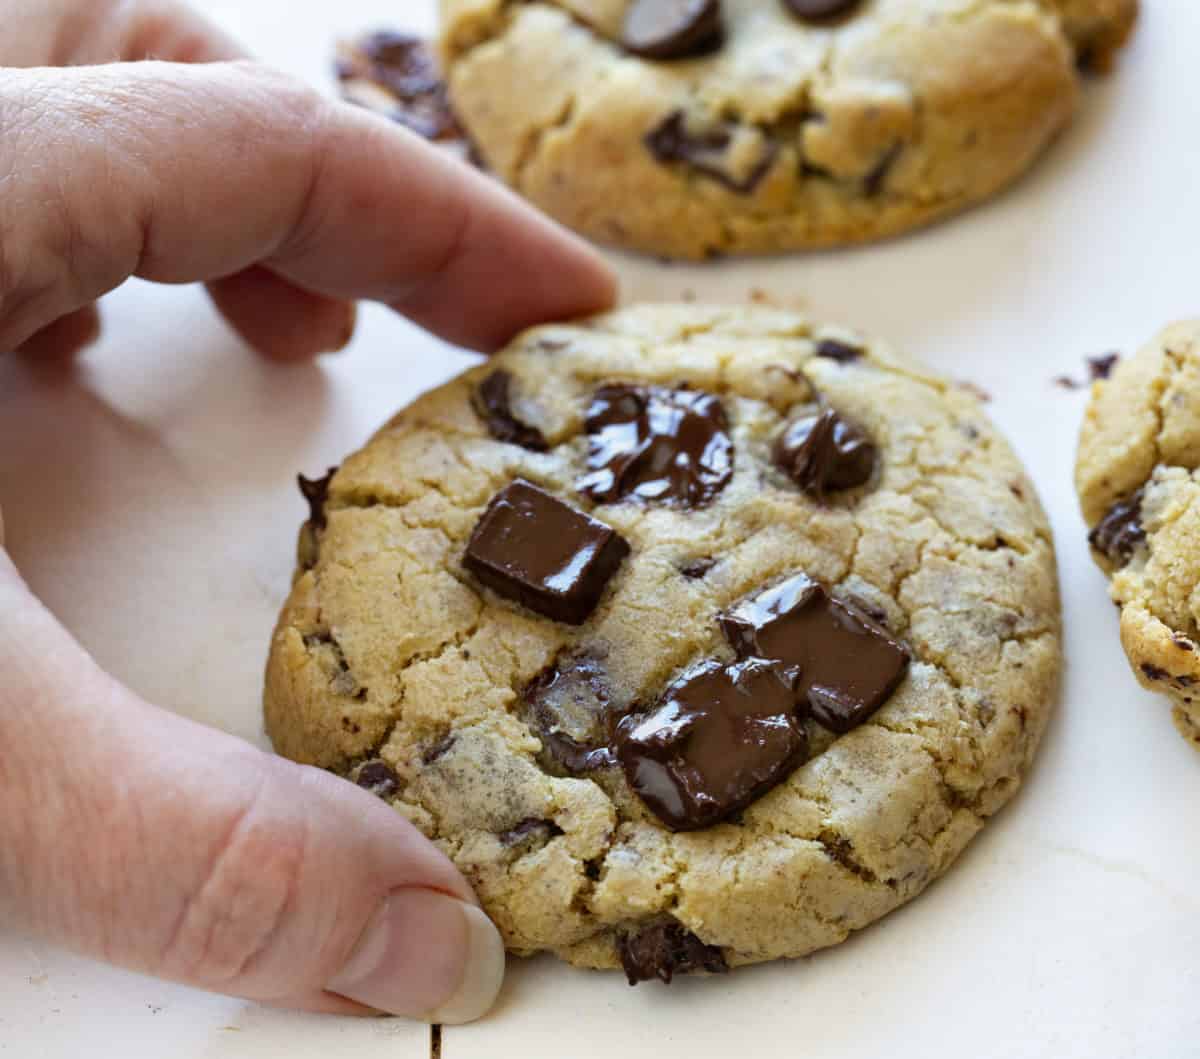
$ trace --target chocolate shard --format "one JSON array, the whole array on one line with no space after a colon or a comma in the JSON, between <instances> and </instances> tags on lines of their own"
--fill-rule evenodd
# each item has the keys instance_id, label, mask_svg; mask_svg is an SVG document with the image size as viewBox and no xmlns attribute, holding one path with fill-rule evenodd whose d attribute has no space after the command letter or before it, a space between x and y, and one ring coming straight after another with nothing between
<instances>
[{"instance_id":1,"label":"chocolate shard","mask_svg":"<svg viewBox=\"0 0 1200 1059\"><path fill-rule=\"evenodd\" d=\"M798 692L808 704L815 719L826 728L843 735L876 713L905 678L911 653L880 624L852 605L831 597L823 585L804 574L799 574L742 602L718 618L723 632L739 658L767 658L800 669Z\"/></svg>"},{"instance_id":2,"label":"chocolate shard","mask_svg":"<svg viewBox=\"0 0 1200 1059\"><path fill-rule=\"evenodd\" d=\"M723 39L721 0L633 0L626 13L621 34L621 44L629 52L649 59L664 60L694 57L713 50L721 44Z\"/></svg>"},{"instance_id":3,"label":"chocolate shard","mask_svg":"<svg viewBox=\"0 0 1200 1059\"><path fill-rule=\"evenodd\" d=\"M656 161L666 164L680 162L724 185L730 190L740 194L751 194L770 170L778 154L778 145L767 139L760 140L753 151L735 151L738 136L754 135L752 129L730 122L709 122L692 128L684 111L678 110L672 112L644 137L644 143Z\"/></svg>"},{"instance_id":4,"label":"chocolate shard","mask_svg":"<svg viewBox=\"0 0 1200 1059\"><path fill-rule=\"evenodd\" d=\"M477 413L485 422L492 437L503 442L517 445L535 452L545 452L550 447L540 430L521 421L513 411L511 401L512 375L507 371L497 370L488 375L480 384L474 393L474 402Z\"/></svg>"},{"instance_id":5,"label":"chocolate shard","mask_svg":"<svg viewBox=\"0 0 1200 1059\"><path fill-rule=\"evenodd\" d=\"M1146 534L1141 521L1141 511L1144 489L1140 489L1132 495L1113 504L1101 520L1089 533L1088 539L1090 546L1114 564L1122 565L1130 559L1138 545L1145 540Z\"/></svg>"},{"instance_id":6,"label":"chocolate shard","mask_svg":"<svg viewBox=\"0 0 1200 1059\"><path fill-rule=\"evenodd\" d=\"M649 502L684 508L703 507L724 489L733 475L734 451L724 407L717 396L700 391L616 384L601 387L594 396L585 419L589 436L588 473L576 485L581 492L600 503L611 503L630 497Z\"/></svg>"},{"instance_id":7,"label":"chocolate shard","mask_svg":"<svg viewBox=\"0 0 1200 1059\"><path fill-rule=\"evenodd\" d=\"M355 779L356 784L381 798L387 799L393 797L398 791L400 786L398 777L391 767L381 760L373 760L365 763L361 766Z\"/></svg>"},{"instance_id":8,"label":"chocolate shard","mask_svg":"<svg viewBox=\"0 0 1200 1059\"><path fill-rule=\"evenodd\" d=\"M719 560L708 556L689 560L679 567L681 575L690 580L702 580L718 564Z\"/></svg>"},{"instance_id":9,"label":"chocolate shard","mask_svg":"<svg viewBox=\"0 0 1200 1059\"><path fill-rule=\"evenodd\" d=\"M815 348L817 356L841 363L849 363L862 358L865 352L861 347L833 338L825 338L818 341Z\"/></svg>"},{"instance_id":10,"label":"chocolate shard","mask_svg":"<svg viewBox=\"0 0 1200 1059\"><path fill-rule=\"evenodd\" d=\"M1106 354L1087 357L1086 361L1090 379L1094 381L1106 380L1110 377L1113 370L1120 359L1120 354L1116 352L1111 352Z\"/></svg>"},{"instance_id":11,"label":"chocolate shard","mask_svg":"<svg viewBox=\"0 0 1200 1059\"><path fill-rule=\"evenodd\" d=\"M802 416L791 423L777 441L774 452L775 463L805 492L816 499L822 499L827 492L844 490L865 484L872 476L878 461L878 449L863 430L833 409L826 408L814 414Z\"/></svg>"},{"instance_id":12,"label":"chocolate shard","mask_svg":"<svg viewBox=\"0 0 1200 1059\"><path fill-rule=\"evenodd\" d=\"M630 550L626 541L613 529L523 479L518 479L496 494L473 531L463 561L465 568L492 591L551 619L574 625L584 622L597 605L607 585Z\"/></svg>"},{"instance_id":13,"label":"chocolate shard","mask_svg":"<svg viewBox=\"0 0 1200 1059\"><path fill-rule=\"evenodd\" d=\"M859 4L859 0L783 0L787 8L798 18L809 21L817 21L837 17L848 13Z\"/></svg>"},{"instance_id":14,"label":"chocolate shard","mask_svg":"<svg viewBox=\"0 0 1200 1059\"><path fill-rule=\"evenodd\" d=\"M308 521L316 530L324 529L326 525L326 516L325 509L330 485L339 467L328 468L326 475L320 478L310 480L301 474L297 475L298 486L304 498L308 503L310 512Z\"/></svg>"},{"instance_id":15,"label":"chocolate shard","mask_svg":"<svg viewBox=\"0 0 1200 1059\"><path fill-rule=\"evenodd\" d=\"M537 841L543 844L553 838L564 834L563 830L552 820L536 818L526 818L513 827L503 832L498 836L501 844L507 847L515 847L531 841Z\"/></svg>"},{"instance_id":16,"label":"chocolate shard","mask_svg":"<svg viewBox=\"0 0 1200 1059\"><path fill-rule=\"evenodd\" d=\"M608 724L610 693L606 674L599 660L584 654L564 654L527 686L522 695L528 718L551 758L569 773L580 774L615 765L615 760L608 746Z\"/></svg>"},{"instance_id":17,"label":"chocolate shard","mask_svg":"<svg viewBox=\"0 0 1200 1059\"><path fill-rule=\"evenodd\" d=\"M652 710L623 717L616 729L613 748L631 787L655 815L675 831L684 831L710 827L746 806L788 777L807 755L807 740L797 703L798 672L792 667L759 658L751 658L729 666L713 659L696 664L668 687Z\"/></svg>"},{"instance_id":18,"label":"chocolate shard","mask_svg":"<svg viewBox=\"0 0 1200 1059\"><path fill-rule=\"evenodd\" d=\"M429 140L458 140L464 135L449 102L448 93L429 42L422 38L399 32L381 31L340 47L336 68L344 98L388 117Z\"/></svg>"},{"instance_id":19,"label":"chocolate shard","mask_svg":"<svg viewBox=\"0 0 1200 1059\"><path fill-rule=\"evenodd\" d=\"M719 974L729 971L720 947L706 945L694 934L675 922L655 924L635 934L618 936L617 941L618 954L630 986L656 978L669 985L675 975L699 972Z\"/></svg>"}]
</instances>

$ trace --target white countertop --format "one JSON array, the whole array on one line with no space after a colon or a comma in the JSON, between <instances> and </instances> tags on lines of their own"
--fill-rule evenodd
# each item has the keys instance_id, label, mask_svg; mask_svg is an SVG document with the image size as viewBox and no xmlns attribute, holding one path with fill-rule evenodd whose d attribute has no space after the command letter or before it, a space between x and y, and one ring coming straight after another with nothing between
<instances>
[{"instance_id":1,"label":"white countertop","mask_svg":"<svg viewBox=\"0 0 1200 1059\"><path fill-rule=\"evenodd\" d=\"M1054 387L1053 375L1082 375L1083 355L1133 349L1169 320L1200 312L1199 94L1190 43L1200 37L1200 6L1186 0L1147 0L1142 24L1113 77L1091 83L1082 117L1031 176L997 202L929 231L882 246L757 263L688 267L619 258L626 298L744 301L754 292L869 331L994 395L990 409L1028 463L1056 529L1067 624L1067 673L1060 705L1027 788L924 897L838 948L806 960L740 971L727 978L628 989L621 977L574 971L549 959L513 963L499 1009L482 1023L444 1032L443 1059L613 1055L630 1059L676 1053L691 1059L784 1054L859 1059L1184 1057L1199 1055L1200 880L1200 757L1175 734L1165 702L1138 690L1118 646L1115 612L1087 552L1071 486L1074 441L1085 394ZM152 701L264 744L259 709L261 671L272 623L288 586L294 535L303 510L292 477L334 464L411 396L462 368L469 359L372 307L350 352L310 367L275 368L247 355L196 291L132 284L106 302L106 336L72 374L39 374L12 358L0 363L0 488L12 554L35 588L102 663ZM0 935L0 1056L220 1059L226 1057L428 1056L429 1030L400 1021L338 1019L276 1012L99 967L35 941ZM201 5L266 58L327 88L334 37L383 24L432 28L434 1L209 0Z\"/></svg>"}]
</instances>

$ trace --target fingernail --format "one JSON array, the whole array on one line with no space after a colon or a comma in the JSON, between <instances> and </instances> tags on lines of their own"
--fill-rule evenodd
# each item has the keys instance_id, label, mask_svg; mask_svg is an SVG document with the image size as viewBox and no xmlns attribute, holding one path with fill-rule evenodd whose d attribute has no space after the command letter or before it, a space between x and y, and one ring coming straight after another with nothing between
<instances>
[{"instance_id":1,"label":"fingernail","mask_svg":"<svg viewBox=\"0 0 1200 1059\"><path fill-rule=\"evenodd\" d=\"M330 991L381 1011L436 1023L459 1024L477 1019L491 1008L501 987L505 965L504 945L497 930L480 908L436 891L412 888L394 891L384 901L368 923L345 965L326 986Z\"/></svg>"},{"instance_id":2,"label":"fingernail","mask_svg":"<svg viewBox=\"0 0 1200 1059\"><path fill-rule=\"evenodd\" d=\"M336 353L344 351L353 339L357 327L358 311L357 304L349 302L346 306L346 311L344 320L329 348L321 352L328 354Z\"/></svg>"}]
</instances>

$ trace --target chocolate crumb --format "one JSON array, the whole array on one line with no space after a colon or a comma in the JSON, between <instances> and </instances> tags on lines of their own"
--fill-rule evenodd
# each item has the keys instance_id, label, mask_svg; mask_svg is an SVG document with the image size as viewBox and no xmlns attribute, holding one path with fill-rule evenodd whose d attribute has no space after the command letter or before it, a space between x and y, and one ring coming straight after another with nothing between
<instances>
[{"instance_id":1,"label":"chocolate crumb","mask_svg":"<svg viewBox=\"0 0 1200 1059\"><path fill-rule=\"evenodd\" d=\"M713 557L702 557L687 562L679 568L682 575L689 580L699 580L704 578L707 574L719 562Z\"/></svg>"},{"instance_id":2,"label":"chocolate crumb","mask_svg":"<svg viewBox=\"0 0 1200 1059\"><path fill-rule=\"evenodd\" d=\"M1141 671L1147 679L1155 681L1163 681L1170 679L1170 674L1165 670L1151 663L1142 663L1140 666Z\"/></svg>"},{"instance_id":3,"label":"chocolate crumb","mask_svg":"<svg viewBox=\"0 0 1200 1059\"><path fill-rule=\"evenodd\" d=\"M325 529L326 519L325 507L331 482L339 467L335 466L329 468L325 476L315 479L308 479L302 474L297 475L298 486L304 498L308 503L310 512L308 522L317 530Z\"/></svg>"},{"instance_id":4,"label":"chocolate crumb","mask_svg":"<svg viewBox=\"0 0 1200 1059\"><path fill-rule=\"evenodd\" d=\"M450 734L427 746L422 750L421 759L423 764L430 765L445 755L453 746L456 741L456 736Z\"/></svg>"},{"instance_id":5,"label":"chocolate crumb","mask_svg":"<svg viewBox=\"0 0 1200 1059\"><path fill-rule=\"evenodd\" d=\"M501 843L509 847L516 846L535 836L543 843L548 841L552 838L563 835L564 831L552 820L536 818L528 818L521 821L512 828L502 833L498 836Z\"/></svg>"},{"instance_id":6,"label":"chocolate crumb","mask_svg":"<svg viewBox=\"0 0 1200 1059\"><path fill-rule=\"evenodd\" d=\"M381 760L373 760L367 762L361 767L355 780L357 785L381 798L387 799L393 797L399 789L399 778L391 767Z\"/></svg>"},{"instance_id":7,"label":"chocolate crumb","mask_svg":"<svg viewBox=\"0 0 1200 1059\"><path fill-rule=\"evenodd\" d=\"M860 359L864 356L864 350L859 346L833 338L825 338L818 341L815 349L817 356L845 364Z\"/></svg>"},{"instance_id":8,"label":"chocolate crumb","mask_svg":"<svg viewBox=\"0 0 1200 1059\"><path fill-rule=\"evenodd\" d=\"M1120 358L1120 354L1116 352L1111 352L1102 355L1087 357L1086 361L1091 380L1096 381L1108 379Z\"/></svg>"}]
</instances>

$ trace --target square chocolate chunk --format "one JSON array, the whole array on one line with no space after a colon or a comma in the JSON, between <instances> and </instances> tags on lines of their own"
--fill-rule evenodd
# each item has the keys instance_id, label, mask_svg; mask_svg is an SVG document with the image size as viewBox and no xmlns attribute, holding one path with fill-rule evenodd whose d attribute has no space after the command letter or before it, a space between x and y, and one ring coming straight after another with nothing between
<instances>
[{"instance_id":1,"label":"square chocolate chunk","mask_svg":"<svg viewBox=\"0 0 1200 1059\"><path fill-rule=\"evenodd\" d=\"M496 495L475 527L462 563L478 580L498 594L551 619L569 624L581 624L594 610L606 586L630 550L626 541L612 528L560 500L527 481L519 478Z\"/></svg>"},{"instance_id":2,"label":"square chocolate chunk","mask_svg":"<svg viewBox=\"0 0 1200 1059\"><path fill-rule=\"evenodd\" d=\"M631 788L661 820L674 830L683 831L709 827L745 807L789 776L807 754L806 734L797 710L796 671L781 664L756 658L729 665L711 659L694 666L666 689L658 703L648 712L626 715L618 725L613 747Z\"/></svg>"},{"instance_id":3,"label":"square chocolate chunk","mask_svg":"<svg viewBox=\"0 0 1200 1059\"><path fill-rule=\"evenodd\" d=\"M846 733L870 717L890 696L904 678L910 659L909 652L879 624L860 610L830 596L824 586L802 573L737 605L719 618L724 634L739 656L767 658L800 668L800 688L819 724L839 734Z\"/></svg>"}]
</instances>

